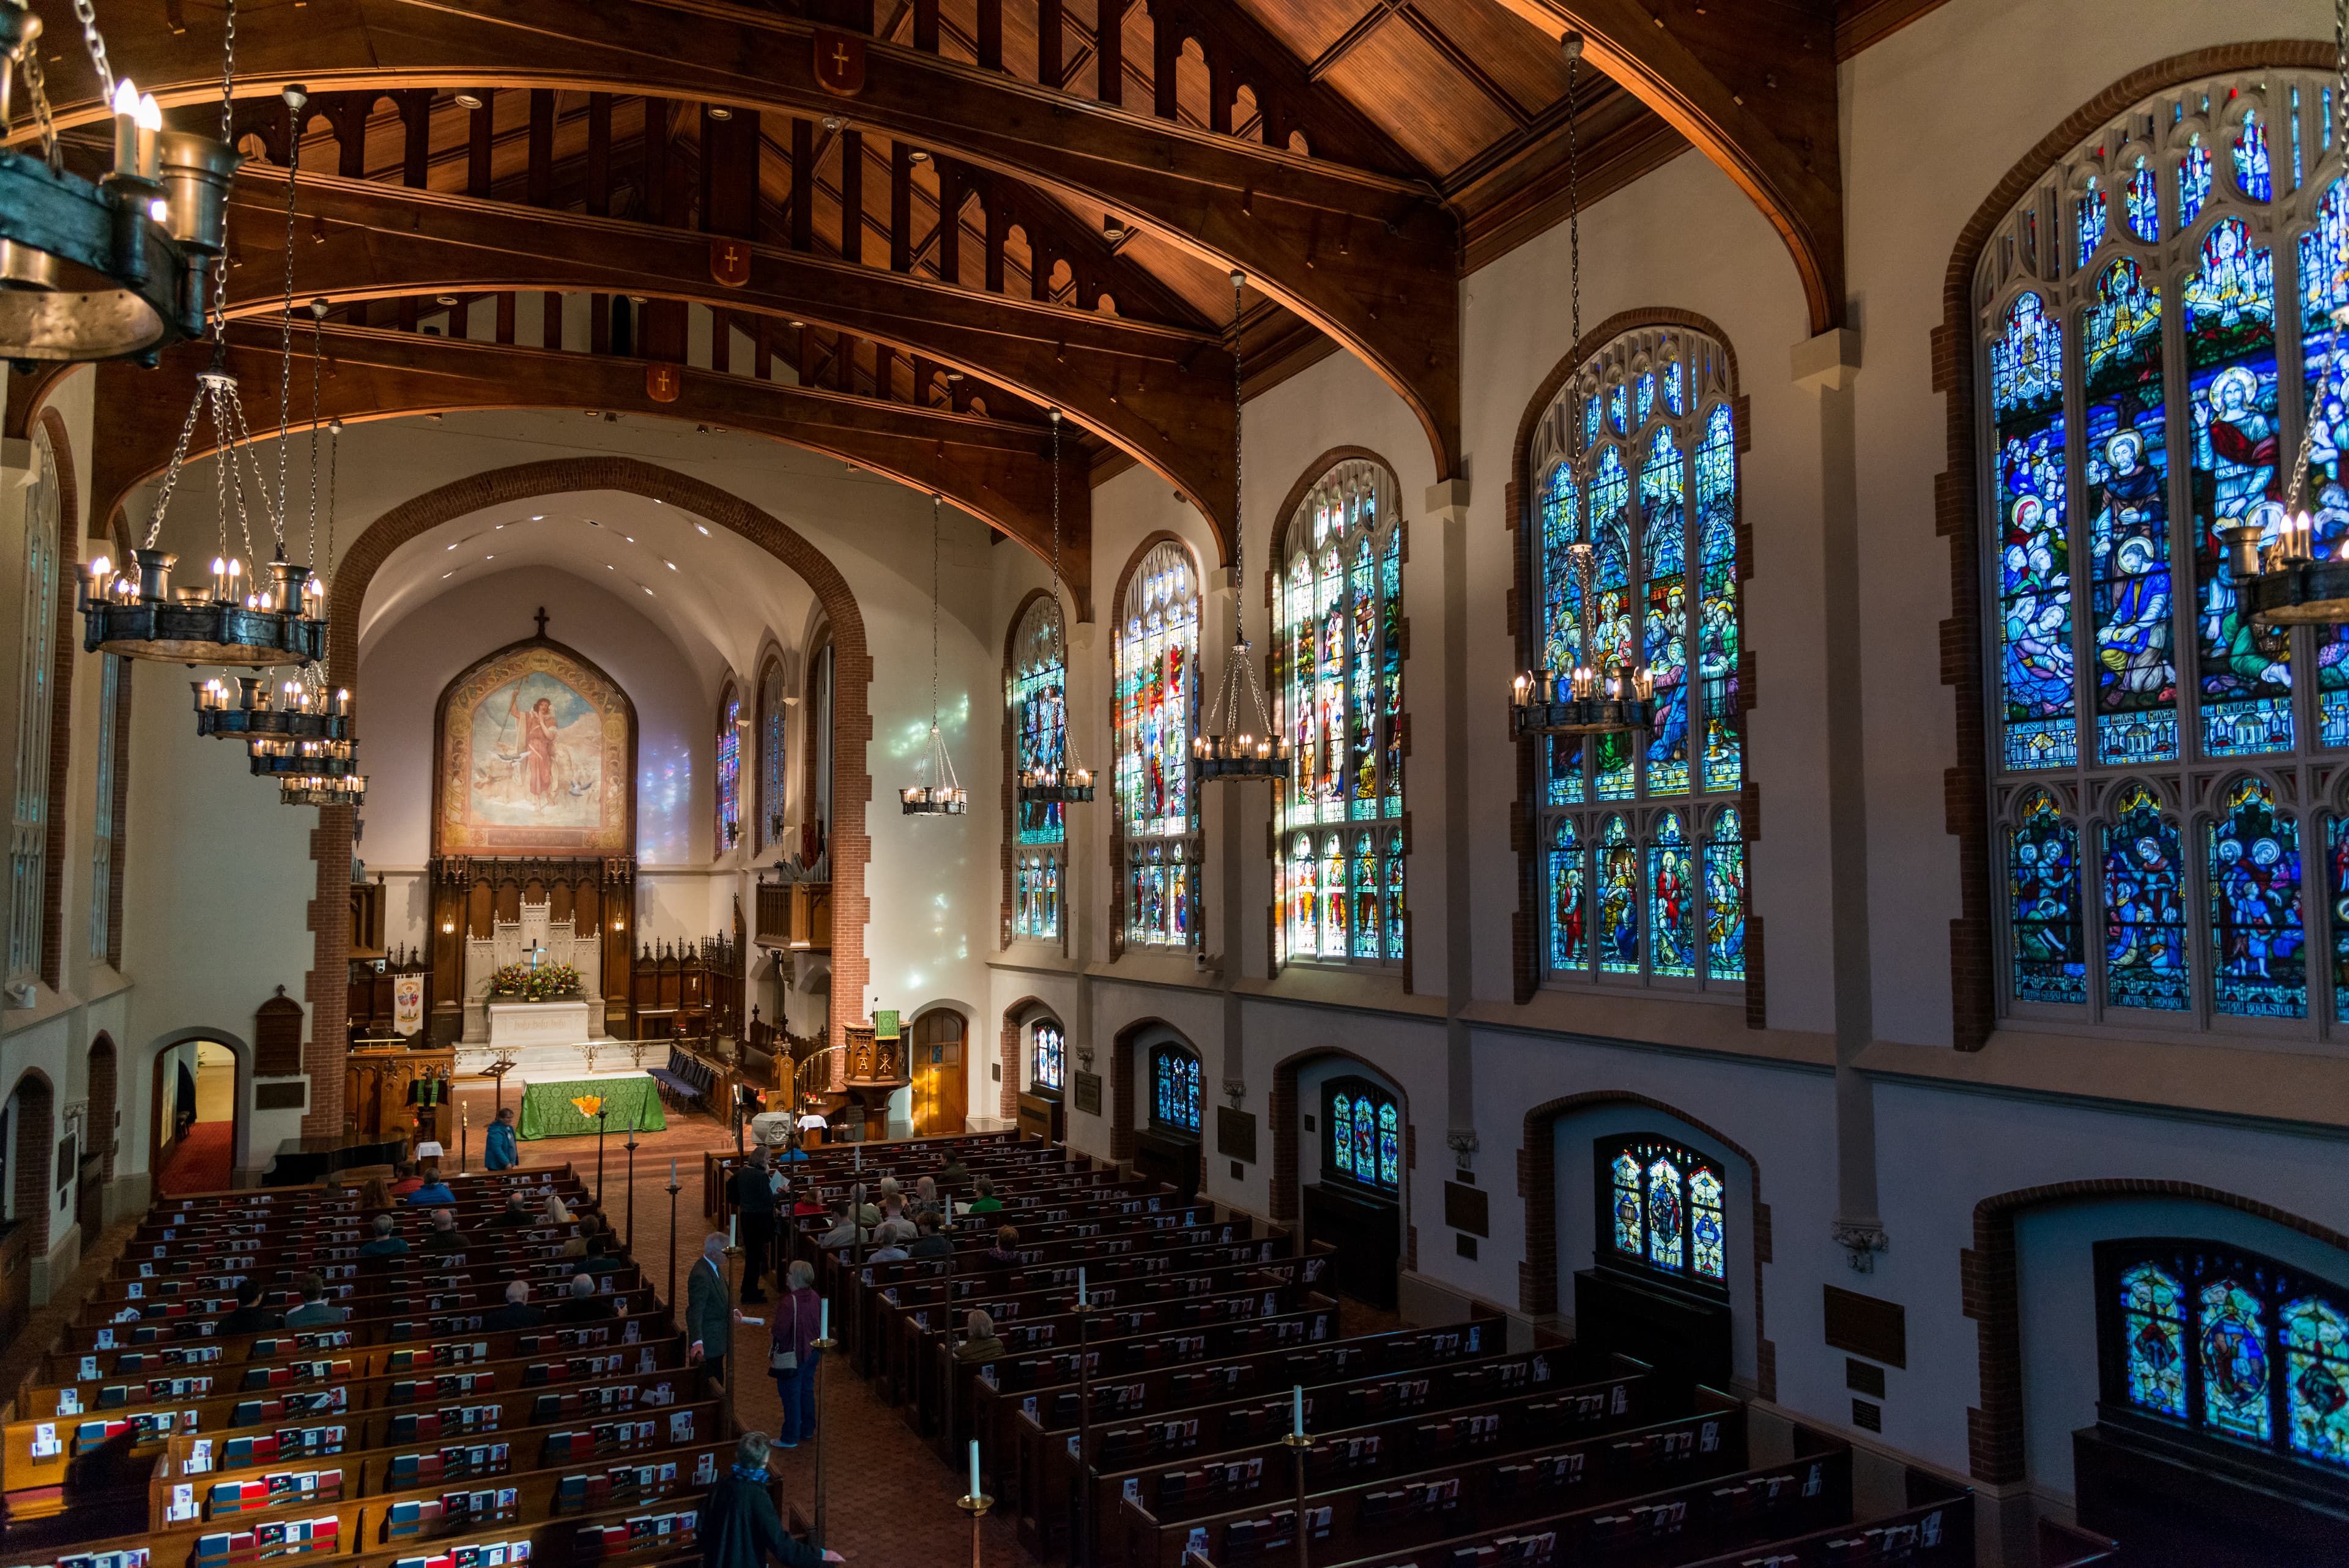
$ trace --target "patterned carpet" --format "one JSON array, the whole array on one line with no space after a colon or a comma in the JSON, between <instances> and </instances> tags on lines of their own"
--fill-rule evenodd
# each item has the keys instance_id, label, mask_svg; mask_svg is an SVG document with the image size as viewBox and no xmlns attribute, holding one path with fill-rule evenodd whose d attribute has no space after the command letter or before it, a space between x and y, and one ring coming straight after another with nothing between
<instances>
[{"instance_id":1,"label":"patterned carpet","mask_svg":"<svg viewBox=\"0 0 2349 1568\"><path fill-rule=\"evenodd\" d=\"M232 1185L234 1125L231 1120L195 1123L174 1147L156 1179L159 1195L168 1196L223 1190Z\"/></svg>"}]
</instances>

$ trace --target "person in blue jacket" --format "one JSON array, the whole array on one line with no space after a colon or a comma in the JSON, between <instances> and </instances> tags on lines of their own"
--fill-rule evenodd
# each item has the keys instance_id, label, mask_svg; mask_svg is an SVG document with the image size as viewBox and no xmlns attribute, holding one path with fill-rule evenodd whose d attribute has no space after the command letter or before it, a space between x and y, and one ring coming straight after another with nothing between
<instances>
[{"instance_id":1,"label":"person in blue jacket","mask_svg":"<svg viewBox=\"0 0 2349 1568\"><path fill-rule=\"evenodd\" d=\"M495 1171L512 1168L520 1163L512 1107L501 1107L485 1136L484 1166L487 1170Z\"/></svg>"}]
</instances>

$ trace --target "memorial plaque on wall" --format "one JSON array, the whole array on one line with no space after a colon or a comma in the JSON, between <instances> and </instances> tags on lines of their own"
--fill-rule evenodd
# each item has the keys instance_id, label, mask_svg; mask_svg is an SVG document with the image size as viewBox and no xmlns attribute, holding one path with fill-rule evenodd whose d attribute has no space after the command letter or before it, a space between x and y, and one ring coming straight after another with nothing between
<instances>
[{"instance_id":1,"label":"memorial plaque on wall","mask_svg":"<svg viewBox=\"0 0 2349 1568\"><path fill-rule=\"evenodd\" d=\"M1489 1210L1487 1195L1483 1189L1455 1181L1445 1181L1444 1190L1446 1224L1454 1229L1489 1239Z\"/></svg>"},{"instance_id":2,"label":"memorial plaque on wall","mask_svg":"<svg viewBox=\"0 0 2349 1568\"><path fill-rule=\"evenodd\" d=\"M1217 1150L1219 1155L1252 1163L1257 1160L1257 1119L1253 1113L1247 1113L1230 1106L1217 1107Z\"/></svg>"},{"instance_id":3,"label":"memorial plaque on wall","mask_svg":"<svg viewBox=\"0 0 2349 1568\"><path fill-rule=\"evenodd\" d=\"M300 1003L285 996L284 986L278 986L274 996L262 1003L255 1012L254 1075L263 1077L295 1075L302 1072L302 1042L304 1013Z\"/></svg>"},{"instance_id":4,"label":"memorial plaque on wall","mask_svg":"<svg viewBox=\"0 0 2349 1568\"><path fill-rule=\"evenodd\" d=\"M1098 1075L1079 1070L1073 1076L1073 1096L1075 1107L1080 1112L1097 1116L1101 1114L1102 1081Z\"/></svg>"}]
</instances>

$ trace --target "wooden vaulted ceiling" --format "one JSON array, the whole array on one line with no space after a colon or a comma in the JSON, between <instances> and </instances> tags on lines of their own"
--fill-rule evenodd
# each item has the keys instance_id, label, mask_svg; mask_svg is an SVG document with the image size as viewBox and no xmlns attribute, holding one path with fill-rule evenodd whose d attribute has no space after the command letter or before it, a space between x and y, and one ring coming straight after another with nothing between
<instances>
[{"instance_id":1,"label":"wooden vaulted ceiling","mask_svg":"<svg viewBox=\"0 0 2349 1568\"><path fill-rule=\"evenodd\" d=\"M1572 108L1586 203L1693 145L1728 171L1781 231L1822 330L1843 311L1835 64L1939 0L240 0L237 136L255 161L240 179L233 225L232 311L267 314L281 288L289 126L276 89L299 80L315 95L302 122L296 289L331 299L330 327L358 366L386 359L369 334L419 326L516 344L516 297L552 288L595 296L590 351L682 363L688 301L719 310L718 369L904 410L905 462L874 461L890 421L861 415L856 460L933 487L945 447L931 415L1005 427L968 505L1034 546L1050 472L1044 407L1067 410L1083 454L1124 454L1165 476L1230 536L1235 342L1256 389L1337 347L1362 356L1419 413L1444 475L1460 462L1456 276L1558 220L1566 207L1568 74L1557 37L1576 29L1588 41ZM105 0L98 9L115 68L162 97L179 125L210 128L219 94L222 0ZM100 158L101 115L68 0L40 0L60 119ZM869 37L864 85L851 96L825 91L812 67L817 30ZM821 409L743 417L825 451ZM710 276L709 237L742 241L751 270L740 286ZM628 344L612 341L609 298L646 299ZM410 363L376 392L430 402L429 381ZM167 378L183 385L200 360L188 349L166 357ZM520 379L558 388L564 379L533 359ZM1236 336L1231 268L1247 273Z\"/></svg>"}]
</instances>

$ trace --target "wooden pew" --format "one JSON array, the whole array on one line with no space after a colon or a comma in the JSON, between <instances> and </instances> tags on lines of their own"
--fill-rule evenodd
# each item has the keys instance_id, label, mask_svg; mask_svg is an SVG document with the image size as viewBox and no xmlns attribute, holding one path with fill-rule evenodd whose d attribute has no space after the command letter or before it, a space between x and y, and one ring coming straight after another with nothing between
<instances>
[{"instance_id":1,"label":"wooden pew","mask_svg":"<svg viewBox=\"0 0 2349 1568\"><path fill-rule=\"evenodd\" d=\"M1409 1469L1452 1458L1451 1448L1518 1447L1651 1422L1670 1413L1646 1366L1627 1357L1563 1346L1316 1386L1306 1391L1308 1428L1318 1439L1307 1456L1309 1482L1337 1475ZM1290 1485L1290 1459L1280 1442L1292 1419L1290 1393L1273 1389L1248 1400L1216 1402L1163 1413L1155 1407L1143 1422L1095 1428L1081 1478L1069 1443L1047 1441L1031 1417L1019 1419L1021 1464L1013 1499L1022 1541L1041 1556L1057 1552L1075 1524L1080 1487L1091 1493L1096 1533L1128 1495L1160 1513L1167 1472L1271 1459L1254 1469L1277 1488Z\"/></svg>"},{"instance_id":2,"label":"wooden pew","mask_svg":"<svg viewBox=\"0 0 2349 1568\"><path fill-rule=\"evenodd\" d=\"M1596 1515L1652 1492L1697 1493L1746 1465L1745 1409L1739 1402L1700 1386L1694 1413L1641 1427L1308 1492L1313 1555L1327 1564L1379 1552L1391 1555L1474 1530L1485 1531L1559 1515L1571 1501ZM1127 1568L1181 1568L1187 1554L1199 1554L1219 1568L1295 1548L1296 1503L1293 1477L1287 1491L1273 1483L1252 1509L1178 1508L1164 1518L1132 1497L1121 1501L1119 1521L1103 1543ZM1818 1463L1841 1461L1847 1495L1849 1449L1840 1446Z\"/></svg>"}]
</instances>

